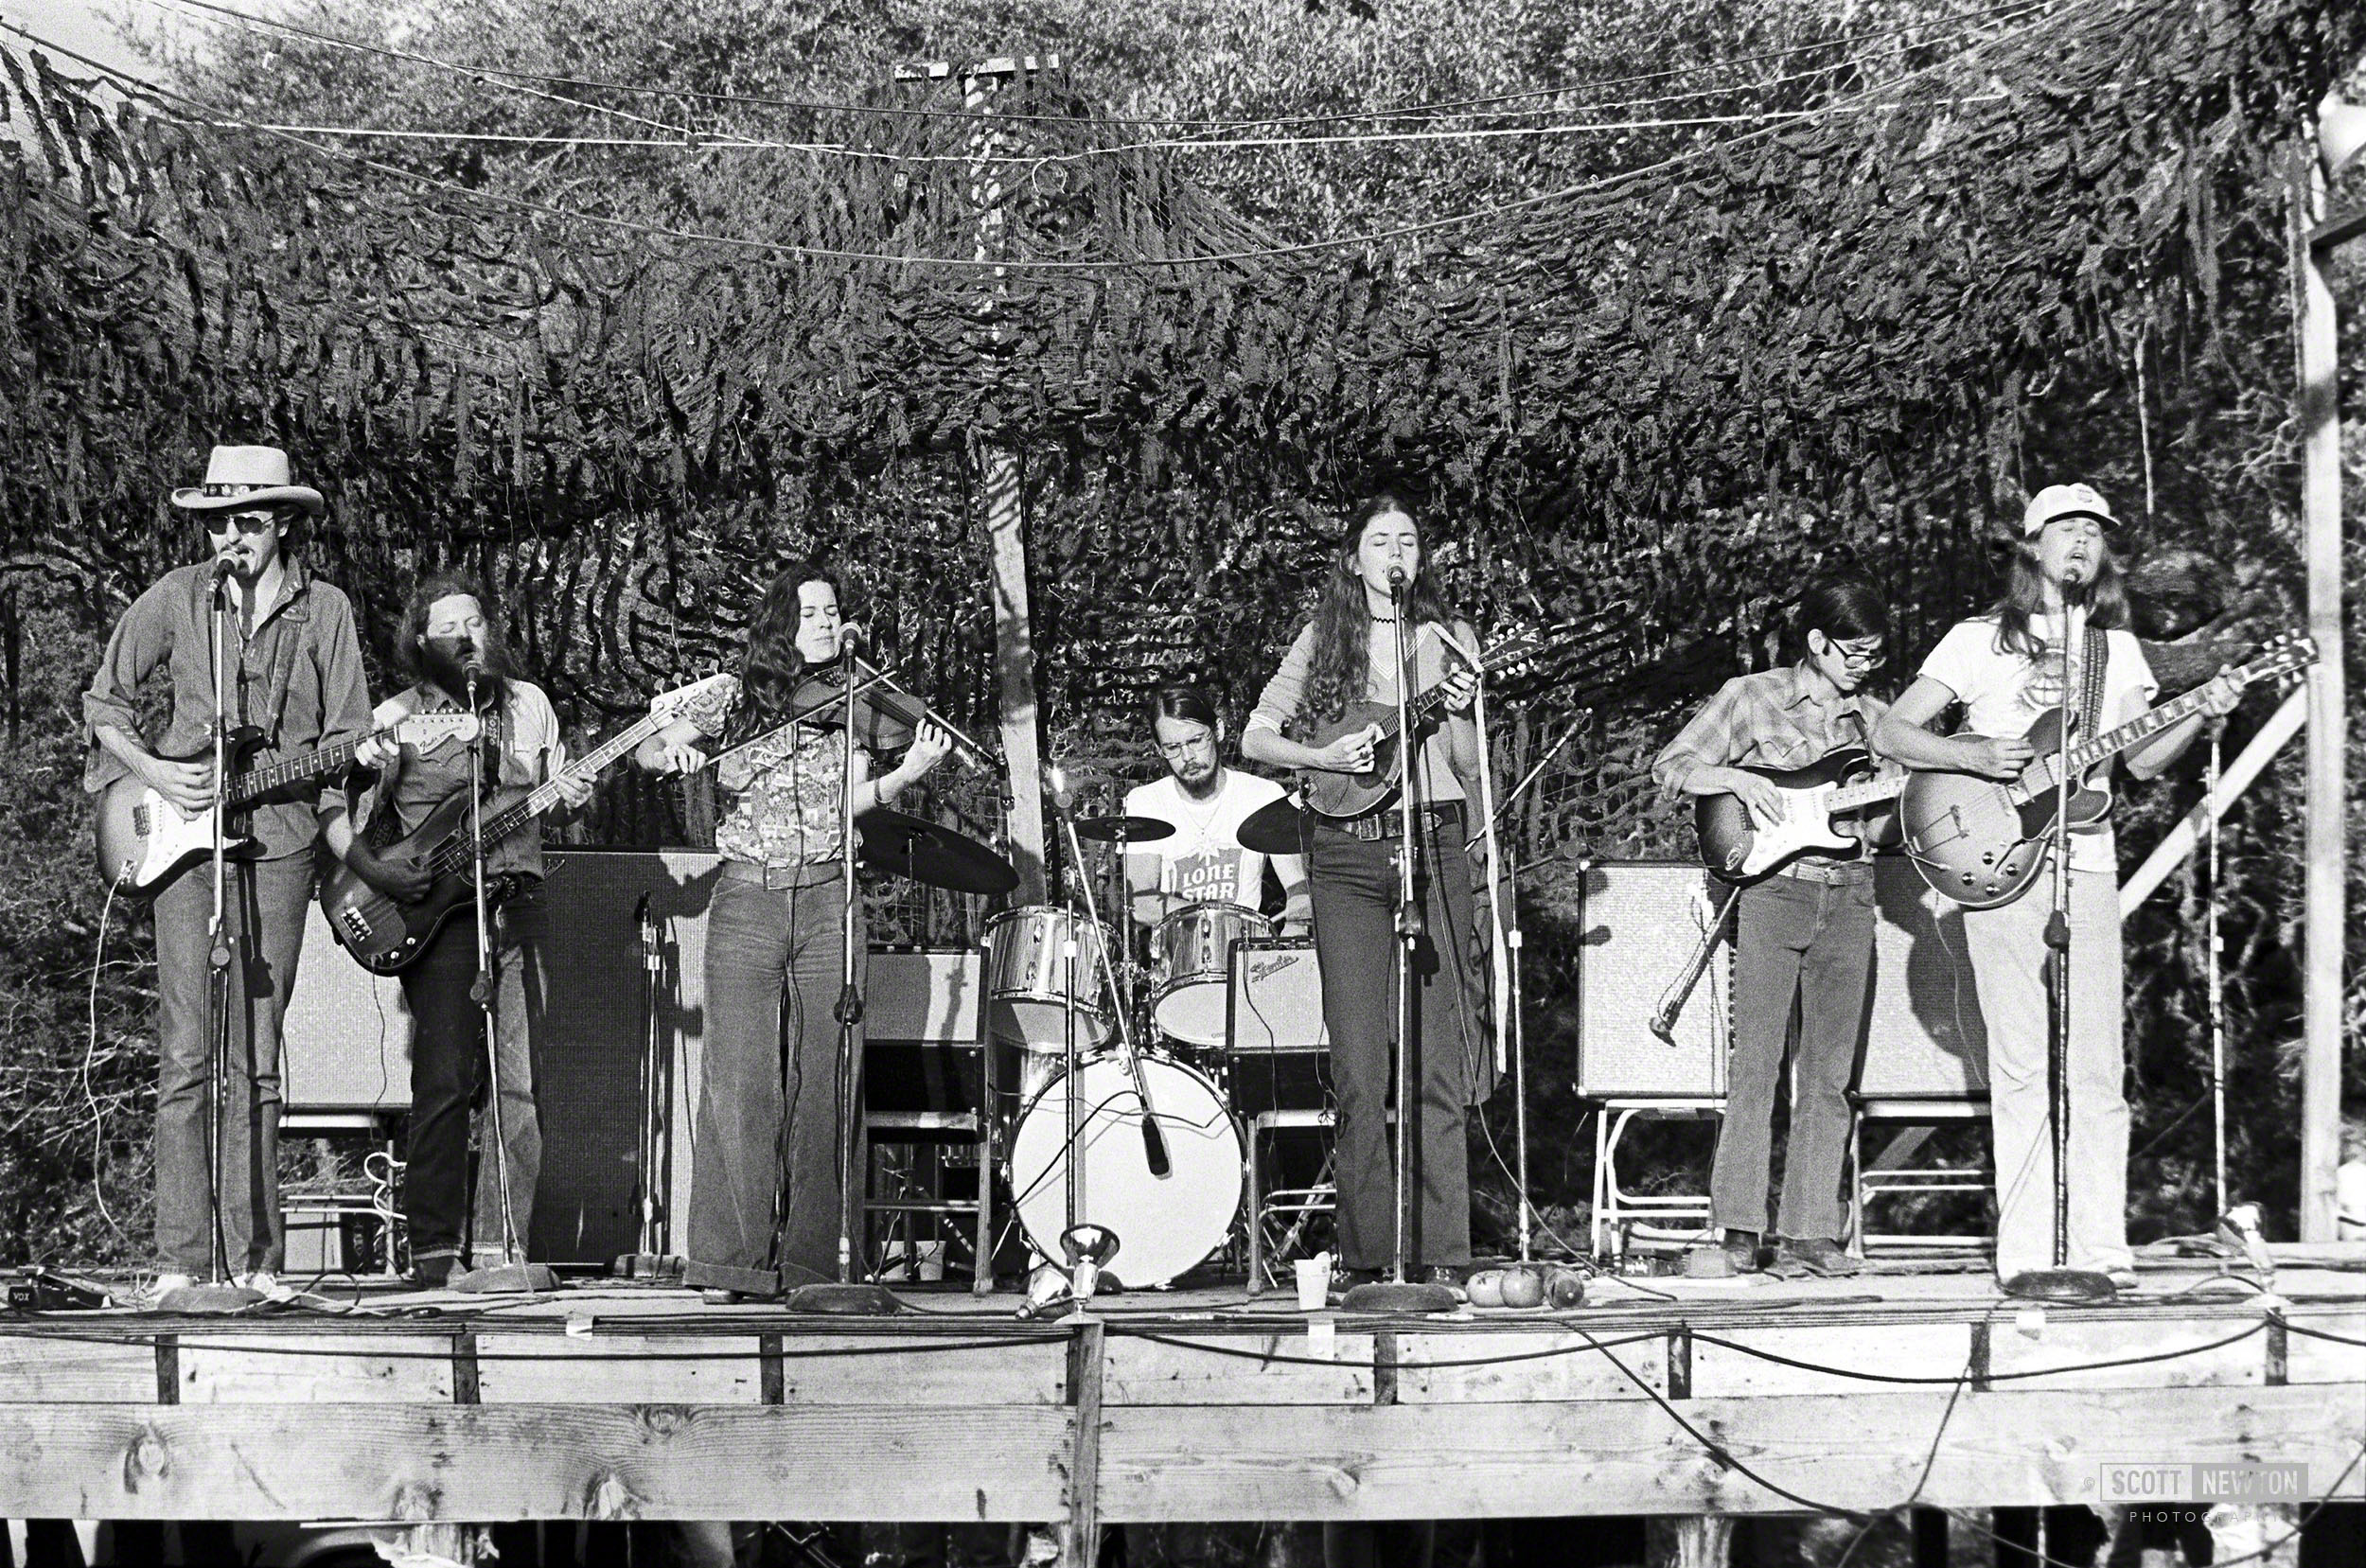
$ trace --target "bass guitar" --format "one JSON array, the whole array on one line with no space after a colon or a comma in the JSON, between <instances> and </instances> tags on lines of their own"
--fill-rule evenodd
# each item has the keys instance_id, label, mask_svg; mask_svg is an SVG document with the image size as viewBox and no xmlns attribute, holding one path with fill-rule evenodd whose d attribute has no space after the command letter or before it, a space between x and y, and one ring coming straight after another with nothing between
<instances>
[{"instance_id":1,"label":"bass guitar","mask_svg":"<svg viewBox=\"0 0 2366 1568\"><path fill-rule=\"evenodd\" d=\"M1355 774L1318 769L1301 770L1302 792L1306 809L1323 818L1352 819L1389 804L1401 790L1404 749L1399 731L1400 712L1394 703L1351 702L1337 717L1314 727L1300 740L1315 749L1371 726L1379 729L1370 767ZM1476 672L1483 680L1519 669L1538 660L1548 648L1545 633L1529 628L1509 635L1482 651ZM1420 691L1407 707L1417 738L1437 723L1444 711L1443 680Z\"/></svg>"},{"instance_id":2,"label":"bass guitar","mask_svg":"<svg viewBox=\"0 0 2366 1568\"><path fill-rule=\"evenodd\" d=\"M111 784L98 797L94 819L98 872L120 895L149 897L188 864L214 854L217 819L210 808L189 814L132 774ZM243 829L243 809L290 786L341 771L352 765L361 738L256 766L248 766L268 738L258 727L241 726L229 732L227 765L221 770L224 807L221 852L231 858L250 857L259 846ZM412 715L377 733L378 740L431 747L450 739L472 740L480 721L470 714ZM209 749L174 761L198 761L211 753Z\"/></svg>"},{"instance_id":3,"label":"bass guitar","mask_svg":"<svg viewBox=\"0 0 2366 1568\"><path fill-rule=\"evenodd\" d=\"M380 854L388 861L420 866L433 877L429 890L417 902L404 903L372 887L348 866L335 864L324 876L318 899L334 938L364 967L380 976L399 973L416 960L447 921L474 896L475 842L470 836L472 804L465 788L432 811L419 826ZM737 692L736 677L719 674L658 696L645 715L569 766L558 777L533 789L506 788L489 794L483 810L482 843L494 846L560 802L562 779L592 780L651 735L684 717L710 732L717 731Z\"/></svg>"},{"instance_id":4,"label":"bass guitar","mask_svg":"<svg viewBox=\"0 0 2366 1568\"><path fill-rule=\"evenodd\" d=\"M1759 825L1739 798L1727 792L1696 798L1695 823L1703 863L1712 873L1728 882L1746 883L1760 878L1803 853L1817 851L1855 854L1861 839L1837 830L1834 819L1898 797L1906 785L1906 773L1875 774L1870 754L1860 747L1839 749L1807 767L1786 770L1754 766L1740 768L1769 781L1783 798L1784 817L1773 825Z\"/></svg>"},{"instance_id":5,"label":"bass guitar","mask_svg":"<svg viewBox=\"0 0 2366 1568\"><path fill-rule=\"evenodd\" d=\"M2009 904L2025 892L2047 864L2056 823L2058 785L2067 768L2074 783L2069 816L2072 827L2099 819L2110 808L2110 796L2085 779L2093 766L2202 711L2200 686L2121 726L2063 750L2061 709L2042 713L2025 735L2038 753L2015 781L2000 782L1958 772L1920 771L1909 775L1898 806L1907 853L1931 888L1969 908L1990 908ZM2241 686L2303 668L2318 658L2314 642L2303 634L2287 633L2264 645L2251 661L2226 673Z\"/></svg>"}]
</instances>

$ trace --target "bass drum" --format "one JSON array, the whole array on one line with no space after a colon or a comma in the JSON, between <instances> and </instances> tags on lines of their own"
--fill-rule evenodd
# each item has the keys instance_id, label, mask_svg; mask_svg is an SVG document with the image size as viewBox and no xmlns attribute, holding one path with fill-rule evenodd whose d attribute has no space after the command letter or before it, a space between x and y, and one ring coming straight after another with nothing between
<instances>
[{"instance_id":1,"label":"bass drum","mask_svg":"<svg viewBox=\"0 0 2366 1568\"><path fill-rule=\"evenodd\" d=\"M1139 1062L1171 1166L1164 1178L1150 1173L1142 1127L1144 1111L1132 1076L1113 1053L1097 1056L1080 1066L1078 1221L1103 1225L1117 1235L1120 1246L1104 1270L1131 1289L1163 1286L1209 1257L1228 1237L1242 1200L1245 1166L1243 1139L1212 1081L1186 1065L1145 1052ZM1023 1111L1011 1143L1009 1174L1022 1228L1038 1254L1064 1262L1061 1238L1067 1227L1066 1171L1061 1157L1067 1136L1067 1078L1062 1074L1039 1089Z\"/></svg>"}]
</instances>

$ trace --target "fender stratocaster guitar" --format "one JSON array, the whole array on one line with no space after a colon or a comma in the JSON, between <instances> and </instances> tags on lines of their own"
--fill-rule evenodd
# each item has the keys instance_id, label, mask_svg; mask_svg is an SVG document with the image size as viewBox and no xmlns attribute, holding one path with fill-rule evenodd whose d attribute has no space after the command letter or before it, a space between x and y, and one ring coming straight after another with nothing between
<instances>
[{"instance_id":1,"label":"fender stratocaster guitar","mask_svg":"<svg viewBox=\"0 0 2366 1568\"><path fill-rule=\"evenodd\" d=\"M397 974L415 960L448 920L473 898L474 846L469 835L471 805L465 788L434 809L415 830L380 854L388 861L421 865L434 877L429 891L416 903L403 903L375 889L345 865L335 865L323 878L319 900L334 938L363 966L380 975ZM559 802L563 778L593 779L654 733L685 717L710 732L717 731L737 691L736 678L723 673L669 692L653 700L647 714L569 766L558 777L533 789L506 788L489 793L483 807L482 838L486 846L494 846Z\"/></svg>"},{"instance_id":2,"label":"fender stratocaster guitar","mask_svg":"<svg viewBox=\"0 0 2366 1568\"><path fill-rule=\"evenodd\" d=\"M213 854L216 838L214 812L186 813L133 774L109 784L97 800L95 834L99 874L124 896L148 897L189 863ZM291 785L334 773L351 766L360 739L248 767L267 738L258 727L241 726L229 733L227 766L222 769L225 814L222 852L235 859L253 855L257 844L243 829L244 808ZM473 740L480 724L474 714L414 714L377 733L380 740L431 747L449 739ZM209 749L172 761L197 761L209 754Z\"/></svg>"},{"instance_id":3,"label":"fender stratocaster guitar","mask_svg":"<svg viewBox=\"0 0 2366 1568\"><path fill-rule=\"evenodd\" d=\"M2198 687L2133 720L2063 751L2061 709L2042 713L2025 735L2038 753L2019 778L2006 784L1958 772L1920 771L1911 774L1901 794L1899 815L1909 855L1932 889L1974 909L2001 907L2022 897L2048 863L2063 767L2074 782L2068 818L2074 826L2098 819L2110 807L2110 794L2089 784L2086 775L2098 765L2202 710L2202 688ZM2227 673L2240 685L2304 668L2318 658L2312 639L2289 632L2264 645L2251 660Z\"/></svg>"},{"instance_id":4,"label":"fender stratocaster guitar","mask_svg":"<svg viewBox=\"0 0 2366 1568\"><path fill-rule=\"evenodd\" d=\"M1709 871L1728 882L1753 882L1803 853L1817 850L1854 854L1860 838L1837 831L1834 819L1899 796L1908 777L1902 772L1875 775L1871 755L1860 747L1840 749L1806 767L1785 770L1745 766L1742 769L1770 781L1781 794L1784 809L1783 819L1771 826L1758 826L1742 802L1733 794L1704 795L1695 800L1695 823L1703 862Z\"/></svg>"}]
</instances>

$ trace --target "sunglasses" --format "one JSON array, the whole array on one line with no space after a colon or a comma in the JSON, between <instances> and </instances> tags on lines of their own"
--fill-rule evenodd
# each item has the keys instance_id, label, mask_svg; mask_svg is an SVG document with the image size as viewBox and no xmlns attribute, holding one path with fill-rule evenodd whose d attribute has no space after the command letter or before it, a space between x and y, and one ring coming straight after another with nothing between
<instances>
[{"instance_id":1,"label":"sunglasses","mask_svg":"<svg viewBox=\"0 0 2366 1568\"><path fill-rule=\"evenodd\" d=\"M258 535L279 520L282 514L270 510L210 514L203 523L210 535L225 535L235 530L249 535Z\"/></svg>"},{"instance_id":2,"label":"sunglasses","mask_svg":"<svg viewBox=\"0 0 2366 1568\"><path fill-rule=\"evenodd\" d=\"M1880 642L1851 644L1827 638L1827 644L1834 654L1850 666L1869 669L1880 667L1886 661L1886 650Z\"/></svg>"}]
</instances>

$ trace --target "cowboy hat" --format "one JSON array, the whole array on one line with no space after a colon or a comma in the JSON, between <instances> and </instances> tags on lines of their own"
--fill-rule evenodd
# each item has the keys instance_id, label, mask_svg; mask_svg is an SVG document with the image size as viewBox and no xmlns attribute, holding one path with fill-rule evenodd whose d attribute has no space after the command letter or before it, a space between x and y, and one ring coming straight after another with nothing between
<instances>
[{"instance_id":1,"label":"cowboy hat","mask_svg":"<svg viewBox=\"0 0 2366 1568\"><path fill-rule=\"evenodd\" d=\"M201 511L232 510L274 503L299 504L308 514L318 515L325 509L325 498L314 488L290 484L290 460L280 449L256 446L217 446L212 449L204 481L201 486L176 488L171 496L172 504L183 509Z\"/></svg>"}]
</instances>

